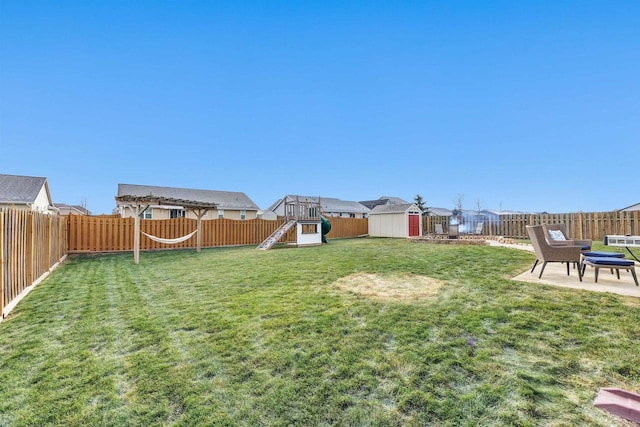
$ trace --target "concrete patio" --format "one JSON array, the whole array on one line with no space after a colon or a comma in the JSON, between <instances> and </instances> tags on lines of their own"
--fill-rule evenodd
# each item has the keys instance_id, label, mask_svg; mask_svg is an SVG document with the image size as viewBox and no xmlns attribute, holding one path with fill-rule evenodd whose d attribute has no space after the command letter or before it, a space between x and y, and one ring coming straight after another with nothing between
<instances>
[{"instance_id":1,"label":"concrete patio","mask_svg":"<svg viewBox=\"0 0 640 427\"><path fill-rule=\"evenodd\" d=\"M633 278L630 272L623 270L620 271L620 279L618 279L615 270L613 274L604 268L600 270L598 278L598 283L595 283L594 269L587 266L582 282L579 281L578 273L575 268L571 267L569 277L566 273L566 265L561 263L548 263L541 278L537 278L539 277L541 266L540 262L532 274L529 269L513 278L513 280L584 290L599 292L608 292L627 296L640 297L640 287L635 285ZM521 250L533 251L532 245L516 244L512 245L493 242L489 242L490 245L510 247ZM640 273L640 265L636 262L636 274Z\"/></svg>"}]
</instances>

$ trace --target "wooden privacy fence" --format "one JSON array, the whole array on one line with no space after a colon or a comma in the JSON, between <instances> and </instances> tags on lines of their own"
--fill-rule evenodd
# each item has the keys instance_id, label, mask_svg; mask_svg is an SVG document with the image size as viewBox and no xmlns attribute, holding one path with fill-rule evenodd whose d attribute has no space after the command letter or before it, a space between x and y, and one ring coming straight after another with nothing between
<instances>
[{"instance_id":1,"label":"wooden privacy fence","mask_svg":"<svg viewBox=\"0 0 640 427\"><path fill-rule=\"evenodd\" d=\"M331 217L327 218L331 225L331 230L327 235L327 239L338 238L356 237L368 234L368 218L353 218Z\"/></svg>"},{"instance_id":2,"label":"wooden privacy fence","mask_svg":"<svg viewBox=\"0 0 640 427\"><path fill-rule=\"evenodd\" d=\"M481 234L492 236L502 236L514 238L527 239L526 225L552 224L565 223L569 236L578 239L603 240L605 235L625 234L640 235L640 211L615 211L611 212L580 213L540 214L516 214L487 217L482 215L472 216L464 216L458 219L464 226L464 232L474 232L478 223L482 221L483 225ZM453 217L443 216L424 216L424 229L427 234L434 233L435 224L442 224L446 227Z\"/></svg>"},{"instance_id":3,"label":"wooden privacy fence","mask_svg":"<svg viewBox=\"0 0 640 427\"><path fill-rule=\"evenodd\" d=\"M4 318L6 314L5 310L23 291L43 278L67 255L67 223L66 218L47 214L8 208L0 208L0 306Z\"/></svg>"},{"instance_id":4,"label":"wooden privacy fence","mask_svg":"<svg viewBox=\"0 0 640 427\"><path fill-rule=\"evenodd\" d=\"M69 220L68 231L69 253L92 252L133 251L134 218L70 215ZM201 221L202 247L249 245L258 245L282 224L285 219L271 220L254 219L249 220L213 219ZM162 220L141 220L140 228L142 232L158 237L172 239L187 235L196 229L196 219L178 218ZM328 218L332 227L327 239L355 237L368 233L368 219L337 218ZM173 245L156 242L143 235L140 240L140 250L187 248L196 248L196 235L183 242ZM281 241L285 242L295 242L296 236L294 228Z\"/></svg>"}]
</instances>

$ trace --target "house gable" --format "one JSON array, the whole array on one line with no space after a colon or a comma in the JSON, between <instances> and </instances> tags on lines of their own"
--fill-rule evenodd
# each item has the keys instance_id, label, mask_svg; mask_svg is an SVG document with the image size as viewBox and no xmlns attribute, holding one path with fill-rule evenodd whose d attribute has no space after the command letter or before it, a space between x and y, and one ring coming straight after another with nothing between
<instances>
[{"instance_id":1,"label":"house gable","mask_svg":"<svg viewBox=\"0 0 640 427\"><path fill-rule=\"evenodd\" d=\"M619 210L621 211L636 211L640 210L640 203L636 203L636 204L626 207L622 209Z\"/></svg>"},{"instance_id":2,"label":"house gable","mask_svg":"<svg viewBox=\"0 0 640 427\"><path fill-rule=\"evenodd\" d=\"M0 205L20 207L27 207L32 210L43 212L55 212L50 192L47 179L43 177L20 176L0 174Z\"/></svg>"}]
</instances>

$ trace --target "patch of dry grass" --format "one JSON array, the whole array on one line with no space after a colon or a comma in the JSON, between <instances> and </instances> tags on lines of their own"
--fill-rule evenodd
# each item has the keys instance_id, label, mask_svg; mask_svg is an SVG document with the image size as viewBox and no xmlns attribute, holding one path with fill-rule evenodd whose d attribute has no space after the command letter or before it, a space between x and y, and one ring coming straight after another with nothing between
<instances>
[{"instance_id":1,"label":"patch of dry grass","mask_svg":"<svg viewBox=\"0 0 640 427\"><path fill-rule=\"evenodd\" d=\"M421 275L407 274L378 274L356 273L339 279L333 283L333 287L345 291L354 293L366 297L383 300L404 301L411 301L423 299L431 297L436 294L445 283L444 281Z\"/></svg>"}]
</instances>

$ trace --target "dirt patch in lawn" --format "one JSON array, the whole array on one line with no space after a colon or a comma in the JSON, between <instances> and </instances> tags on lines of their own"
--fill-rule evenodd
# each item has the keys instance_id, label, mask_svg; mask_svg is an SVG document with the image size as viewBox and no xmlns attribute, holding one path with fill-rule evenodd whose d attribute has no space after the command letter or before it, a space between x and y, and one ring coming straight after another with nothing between
<instances>
[{"instance_id":1,"label":"dirt patch in lawn","mask_svg":"<svg viewBox=\"0 0 640 427\"><path fill-rule=\"evenodd\" d=\"M445 283L444 281L424 276L408 274L372 274L358 273L343 277L334 282L333 287L341 290L355 293L364 296L376 299L400 301L407 300L415 300L427 298L433 296Z\"/></svg>"}]
</instances>

